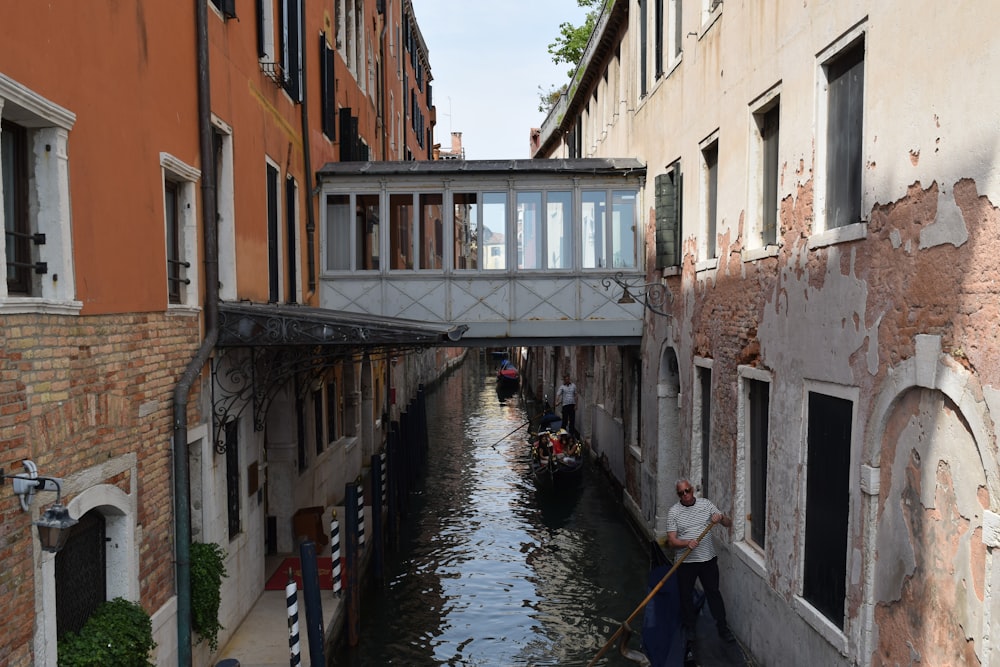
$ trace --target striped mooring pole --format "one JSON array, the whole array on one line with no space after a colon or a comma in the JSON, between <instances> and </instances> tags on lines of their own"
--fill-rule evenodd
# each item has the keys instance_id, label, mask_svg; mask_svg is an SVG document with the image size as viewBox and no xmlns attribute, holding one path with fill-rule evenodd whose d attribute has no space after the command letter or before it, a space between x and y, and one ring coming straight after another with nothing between
<instances>
[{"instance_id":1,"label":"striped mooring pole","mask_svg":"<svg viewBox=\"0 0 1000 667\"><path fill-rule=\"evenodd\" d=\"M358 510L358 545L359 553L364 552L365 540L365 520L364 497L364 483L362 479L359 479L357 486Z\"/></svg>"},{"instance_id":2,"label":"striped mooring pole","mask_svg":"<svg viewBox=\"0 0 1000 667\"><path fill-rule=\"evenodd\" d=\"M336 596L340 596L342 591L341 559L339 522L337 518L337 512L335 508L332 512L331 529L331 559L332 581L332 590Z\"/></svg>"},{"instance_id":3,"label":"striped mooring pole","mask_svg":"<svg viewBox=\"0 0 1000 667\"><path fill-rule=\"evenodd\" d=\"M384 507L387 503L387 453L386 448L383 449L379 456L380 460L380 476L382 484L382 494L381 503Z\"/></svg>"},{"instance_id":4,"label":"striped mooring pole","mask_svg":"<svg viewBox=\"0 0 1000 667\"><path fill-rule=\"evenodd\" d=\"M298 667L301 663L301 655L298 620L297 585L291 569L289 569L289 580L286 586L286 601L290 657L289 661L290 667Z\"/></svg>"}]
</instances>

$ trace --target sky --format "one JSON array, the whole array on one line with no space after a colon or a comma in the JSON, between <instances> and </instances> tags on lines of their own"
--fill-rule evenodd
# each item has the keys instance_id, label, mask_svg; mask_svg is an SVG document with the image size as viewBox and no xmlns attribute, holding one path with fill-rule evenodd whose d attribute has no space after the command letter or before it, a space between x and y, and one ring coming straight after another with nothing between
<instances>
[{"instance_id":1,"label":"sky","mask_svg":"<svg viewBox=\"0 0 1000 667\"><path fill-rule=\"evenodd\" d=\"M432 78L433 102L438 112L433 141L450 150L452 132L461 132L466 159L528 159L530 129L543 123L546 114L538 111L540 86L545 91L569 81L570 66L564 63L554 64L547 48L559 36L559 23L583 24L586 12L575 0L412 0L414 13L428 51Z\"/></svg>"}]
</instances>

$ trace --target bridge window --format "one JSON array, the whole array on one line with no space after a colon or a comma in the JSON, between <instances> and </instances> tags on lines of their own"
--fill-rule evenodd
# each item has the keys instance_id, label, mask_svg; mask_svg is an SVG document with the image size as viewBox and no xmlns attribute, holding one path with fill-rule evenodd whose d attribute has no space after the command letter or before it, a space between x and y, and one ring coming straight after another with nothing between
<instances>
[{"instance_id":1,"label":"bridge window","mask_svg":"<svg viewBox=\"0 0 1000 667\"><path fill-rule=\"evenodd\" d=\"M542 192L518 192L517 197L517 237L518 269L537 269L542 268L542 242L540 230L541 222Z\"/></svg>"},{"instance_id":2,"label":"bridge window","mask_svg":"<svg viewBox=\"0 0 1000 667\"><path fill-rule=\"evenodd\" d=\"M483 192L483 240L486 270L504 270L506 266L505 234L507 217L507 192Z\"/></svg>"},{"instance_id":3,"label":"bridge window","mask_svg":"<svg viewBox=\"0 0 1000 667\"><path fill-rule=\"evenodd\" d=\"M477 193L471 192L453 193L454 267L458 269L470 269L474 270L479 268L478 254L479 242L479 213Z\"/></svg>"},{"instance_id":4,"label":"bridge window","mask_svg":"<svg viewBox=\"0 0 1000 667\"><path fill-rule=\"evenodd\" d=\"M414 268L412 243L411 238L413 195L409 193L405 194L391 194L389 199L390 231L390 251L389 268L395 270L410 269Z\"/></svg>"},{"instance_id":5,"label":"bridge window","mask_svg":"<svg viewBox=\"0 0 1000 667\"><path fill-rule=\"evenodd\" d=\"M350 195L327 195L327 226L325 258L326 270L333 271L362 270L378 270L380 254L379 248L380 238L379 228L380 216L379 194L375 193ZM357 251L353 254L355 265L351 265L352 247ZM353 195L355 204L350 204ZM352 225L354 236L352 240ZM354 214L352 224L352 210Z\"/></svg>"},{"instance_id":6,"label":"bridge window","mask_svg":"<svg viewBox=\"0 0 1000 667\"><path fill-rule=\"evenodd\" d=\"M420 255L418 268L439 270L443 268L443 197L441 193L422 193L420 197Z\"/></svg>"},{"instance_id":7,"label":"bridge window","mask_svg":"<svg viewBox=\"0 0 1000 667\"><path fill-rule=\"evenodd\" d=\"M546 259L548 268L561 269L567 269L573 267L572 240L572 222L573 218L572 195L571 191L553 191L547 193Z\"/></svg>"},{"instance_id":8,"label":"bridge window","mask_svg":"<svg viewBox=\"0 0 1000 667\"><path fill-rule=\"evenodd\" d=\"M636 264L636 219L637 215L635 191L626 190L624 191L614 191L612 198L611 243L613 268L634 268Z\"/></svg>"},{"instance_id":9,"label":"bridge window","mask_svg":"<svg viewBox=\"0 0 1000 667\"><path fill-rule=\"evenodd\" d=\"M583 248L583 268L598 268L607 266L606 248L605 243L606 191L583 191L582 196L582 208L581 225Z\"/></svg>"}]
</instances>

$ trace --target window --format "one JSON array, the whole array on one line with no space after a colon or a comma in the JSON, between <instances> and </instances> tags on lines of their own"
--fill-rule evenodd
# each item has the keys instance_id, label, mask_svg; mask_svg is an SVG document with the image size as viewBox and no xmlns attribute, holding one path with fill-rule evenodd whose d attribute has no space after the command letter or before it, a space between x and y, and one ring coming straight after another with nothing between
<instances>
[{"instance_id":1,"label":"window","mask_svg":"<svg viewBox=\"0 0 1000 667\"><path fill-rule=\"evenodd\" d=\"M283 87L292 99L299 104L302 100L302 34L301 30L302 0L282 0L282 28L281 32L282 44Z\"/></svg>"},{"instance_id":2,"label":"window","mask_svg":"<svg viewBox=\"0 0 1000 667\"><path fill-rule=\"evenodd\" d=\"M19 309L27 303L62 303L78 309L80 305L74 302L75 290L70 228L71 220L69 181L68 134L76 119L72 113L35 94L10 78L0 73L0 196L4 229L2 254L7 279L0 284L0 301L7 304L16 301Z\"/></svg>"},{"instance_id":3,"label":"window","mask_svg":"<svg viewBox=\"0 0 1000 667\"><path fill-rule=\"evenodd\" d=\"M241 531L241 511L239 439L239 421L234 419L226 423L225 428L226 448L225 452L226 462L227 516L229 540L235 539Z\"/></svg>"},{"instance_id":4,"label":"window","mask_svg":"<svg viewBox=\"0 0 1000 667\"><path fill-rule=\"evenodd\" d=\"M761 248L775 244L777 240L778 206L779 150L779 128L780 106L775 90L763 96L765 101L751 113L750 166L750 192L752 197L748 211L749 230L748 235L749 248Z\"/></svg>"},{"instance_id":5,"label":"window","mask_svg":"<svg viewBox=\"0 0 1000 667\"><path fill-rule=\"evenodd\" d=\"M419 198L419 231L420 245L419 268L439 270L443 268L443 195L439 193L420 193Z\"/></svg>"},{"instance_id":6,"label":"window","mask_svg":"<svg viewBox=\"0 0 1000 667\"><path fill-rule=\"evenodd\" d=\"M638 0L639 8L639 53L640 97L644 97L647 93L648 82L647 65L647 52L648 48L647 37L648 28L647 24L648 20L648 11L647 4L650 0Z\"/></svg>"},{"instance_id":7,"label":"window","mask_svg":"<svg viewBox=\"0 0 1000 667\"><path fill-rule=\"evenodd\" d=\"M356 199L355 213L356 225L356 234L358 254L356 268L358 270L379 270L380 220L379 196L375 194L357 194Z\"/></svg>"},{"instance_id":8,"label":"window","mask_svg":"<svg viewBox=\"0 0 1000 667\"><path fill-rule=\"evenodd\" d=\"M683 49L683 41L684 37L682 19L682 0L666 0L669 2L668 17L668 33L670 42L669 47L669 68L673 68L680 59Z\"/></svg>"},{"instance_id":9,"label":"window","mask_svg":"<svg viewBox=\"0 0 1000 667\"><path fill-rule=\"evenodd\" d=\"M217 238L219 258L218 266L219 280L219 295L222 300L231 301L237 299L236 280L237 260L235 246L235 205L232 128L213 115L214 162L216 186ZM190 277L193 285L197 280L199 273L195 271ZM196 231L192 230L192 239L196 238ZM197 296L198 291L193 289L193 295ZM191 253L191 258L197 257L196 253Z\"/></svg>"},{"instance_id":10,"label":"window","mask_svg":"<svg viewBox=\"0 0 1000 667\"><path fill-rule=\"evenodd\" d=\"M741 397L744 422L741 439L744 447L745 467L743 474L744 481L745 513L745 535L754 544L762 550L765 546L767 514L767 481L769 406L769 397L770 385L768 381L751 377L741 377L743 391ZM759 371L741 369L741 374L752 374L756 375Z\"/></svg>"},{"instance_id":11,"label":"window","mask_svg":"<svg viewBox=\"0 0 1000 667\"><path fill-rule=\"evenodd\" d=\"M848 524L850 504L849 481L853 415L853 401L810 391L808 395L806 502L802 597L838 627L843 629L846 592Z\"/></svg>"},{"instance_id":12,"label":"window","mask_svg":"<svg viewBox=\"0 0 1000 667\"><path fill-rule=\"evenodd\" d=\"M335 51L328 43L326 33L321 33L320 38L321 93L321 124L323 134L331 141L336 140L336 126L338 121L336 105Z\"/></svg>"},{"instance_id":13,"label":"window","mask_svg":"<svg viewBox=\"0 0 1000 667\"><path fill-rule=\"evenodd\" d=\"M518 192L516 196L517 218L517 269L537 269L542 268L543 253L541 227L542 193L538 191Z\"/></svg>"},{"instance_id":14,"label":"window","mask_svg":"<svg viewBox=\"0 0 1000 667\"><path fill-rule=\"evenodd\" d=\"M695 365L696 387L694 417L696 428L696 439L700 448L701 480L701 495L709 498L711 425L712 401L712 368L709 366ZM705 362L711 363L710 359Z\"/></svg>"},{"instance_id":15,"label":"window","mask_svg":"<svg viewBox=\"0 0 1000 667\"><path fill-rule=\"evenodd\" d=\"M279 199L279 174L277 168L269 163L266 166L266 185L267 207L266 213L267 231L268 281L269 303L278 303L280 299L280 278Z\"/></svg>"},{"instance_id":16,"label":"window","mask_svg":"<svg viewBox=\"0 0 1000 667\"><path fill-rule=\"evenodd\" d=\"M664 4L665 0L654 0L654 51L655 75L656 79L662 78L664 71L664 23L665 19L664 14Z\"/></svg>"},{"instance_id":17,"label":"window","mask_svg":"<svg viewBox=\"0 0 1000 667\"><path fill-rule=\"evenodd\" d=\"M506 270L506 252L507 192L483 192L482 196L483 202L482 210L483 214L482 227L484 247L487 256L485 270Z\"/></svg>"},{"instance_id":18,"label":"window","mask_svg":"<svg viewBox=\"0 0 1000 667\"><path fill-rule=\"evenodd\" d=\"M479 259L478 255L480 238L479 213L477 193L473 192L458 192L453 194L454 258L454 268L459 269L469 269L474 270L479 268Z\"/></svg>"},{"instance_id":19,"label":"window","mask_svg":"<svg viewBox=\"0 0 1000 667\"><path fill-rule=\"evenodd\" d=\"M546 193L546 209L547 213L546 228L546 268L561 269L567 269L573 267L572 223L573 219L572 192L568 191L551 191Z\"/></svg>"},{"instance_id":20,"label":"window","mask_svg":"<svg viewBox=\"0 0 1000 667\"><path fill-rule=\"evenodd\" d=\"M681 212L682 194L680 161L672 164L664 174L656 176L654 183L656 229L656 268L678 267L681 263Z\"/></svg>"},{"instance_id":21,"label":"window","mask_svg":"<svg viewBox=\"0 0 1000 667\"><path fill-rule=\"evenodd\" d=\"M583 248L583 268L601 268L607 266L605 232L606 224L607 194L603 191L583 191L582 196L582 207L581 224Z\"/></svg>"},{"instance_id":22,"label":"window","mask_svg":"<svg viewBox=\"0 0 1000 667\"><path fill-rule=\"evenodd\" d=\"M107 599L107 579L106 524L104 516L96 509L85 513L70 530L66 545L55 555L56 607L56 630L59 639L69 632L78 633L99 605Z\"/></svg>"},{"instance_id":23,"label":"window","mask_svg":"<svg viewBox=\"0 0 1000 667\"><path fill-rule=\"evenodd\" d=\"M32 294L33 272L41 272L41 268L33 260L33 246L41 244L41 239L32 233L29 218L28 190L30 177L29 169L27 129L4 120L0 130L0 147L2 154L3 198L6 246L7 285L8 293L28 295Z\"/></svg>"},{"instance_id":24,"label":"window","mask_svg":"<svg viewBox=\"0 0 1000 667\"><path fill-rule=\"evenodd\" d=\"M327 432L327 443L333 443L338 439L339 435L338 424L339 424L338 417L340 413L339 400L336 380L334 379L327 382L326 389L327 404L326 407Z\"/></svg>"},{"instance_id":25,"label":"window","mask_svg":"<svg viewBox=\"0 0 1000 667\"><path fill-rule=\"evenodd\" d=\"M232 18L236 18L235 5L235 0L210 0L211 4L221 13L223 17L227 19Z\"/></svg>"},{"instance_id":26,"label":"window","mask_svg":"<svg viewBox=\"0 0 1000 667\"><path fill-rule=\"evenodd\" d=\"M292 178L285 178L285 255L287 290L286 298L289 303L296 303L298 288L297 271L298 263L297 250L298 246L297 241L298 236L297 219L297 182Z\"/></svg>"},{"instance_id":27,"label":"window","mask_svg":"<svg viewBox=\"0 0 1000 667\"><path fill-rule=\"evenodd\" d=\"M390 232L390 269L399 270L414 269L414 261L412 244L413 208L413 194L390 194L389 200Z\"/></svg>"},{"instance_id":28,"label":"window","mask_svg":"<svg viewBox=\"0 0 1000 667\"><path fill-rule=\"evenodd\" d=\"M274 11L273 0L256 0L256 32L258 56L262 63L273 63L275 59L275 40Z\"/></svg>"},{"instance_id":29,"label":"window","mask_svg":"<svg viewBox=\"0 0 1000 667\"><path fill-rule=\"evenodd\" d=\"M617 268L635 268L637 252L636 239L637 203L637 195L636 191L620 190L612 191L611 245L612 257L612 267Z\"/></svg>"},{"instance_id":30,"label":"window","mask_svg":"<svg viewBox=\"0 0 1000 667\"><path fill-rule=\"evenodd\" d=\"M712 259L717 257L717 249L716 245L717 227L718 175L718 141L713 141L702 149L703 169L703 212L704 218L703 227L705 234L703 245L705 259Z\"/></svg>"},{"instance_id":31,"label":"window","mask_svg":"<svg viewBox=\"0 0 1000 667\"><path fill-rule=\"evenodd\" d=\"M863 37L822 65L826 83L825 126L823 149L825 183L821 190L826 198L819 208L824 220L823 229L832 229L862 221L862 201L864 74L865 43Z\"/></svg>"},{"instance_id":32,"label":"window","mask_svg":"<svg viewBox=\"0 0 1000 667\"><path fill-rule=\"evenodd\" d=\"M161 153L160 160L163 180L166 252L167 297L170 305L197 306L198 298L197 281L197 271L192 270L192 259L197 257L197 233L195 188L200 172L168 154Z\"/></svg>"},{"instance_id":33,"label":"window","mask_svg":"<svg viewBox=\"0 0 1000 667\"><path fill-rule=\"evenodd\" d=\"M321 390L316 390L312 392L312 404L314 423L314 446L317 455L322 454L326 445L326 439L324 438L323 419L323 396Z\"/></svg>"}]
</instances>

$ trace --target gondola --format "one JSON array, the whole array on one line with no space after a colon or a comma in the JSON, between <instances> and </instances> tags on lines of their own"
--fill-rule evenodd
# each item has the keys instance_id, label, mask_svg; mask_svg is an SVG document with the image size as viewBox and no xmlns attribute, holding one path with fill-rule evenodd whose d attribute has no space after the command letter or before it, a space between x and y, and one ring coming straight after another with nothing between
<instances>
[{"instance_id":1,"label":"gondola","mask_svg":"<svg viewBox=\"0 0 1000 667\"><path fill-rule=\"evenodd\" d=\"M518 369L508 360L504 359L498 368L496 373L498 384L502 384L510 387L518 385L520 377Z\"/></svg>"},{"instance_id":2,"label":"gondola","mask_svg":"<svg viewBox=\"0 0 1000 667\"><path fill-rule=\"evenodd\" d=\"M582 477L584 461L582 445L565 430L561 429L553 431L543 429L531 437L531 458L530 467L537 486L541 490L554 490L571 488L579 484Z\"/></svg>"}]
</instances>

